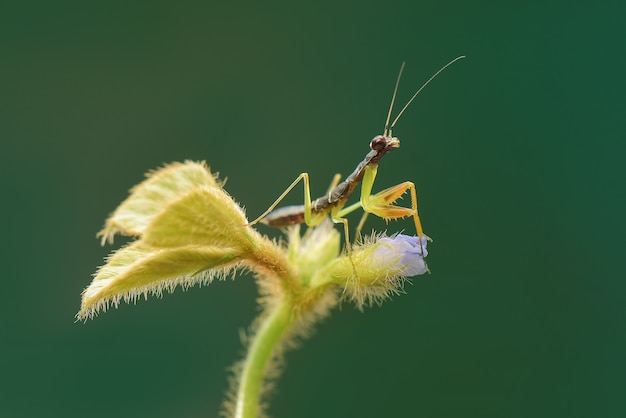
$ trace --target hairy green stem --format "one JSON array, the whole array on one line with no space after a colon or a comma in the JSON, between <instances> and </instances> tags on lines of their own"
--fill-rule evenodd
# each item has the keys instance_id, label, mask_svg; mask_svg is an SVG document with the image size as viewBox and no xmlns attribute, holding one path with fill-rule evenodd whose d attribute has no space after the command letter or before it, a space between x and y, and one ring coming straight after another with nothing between
<instances>
[{"instance_id":1,"label":"hairy green stem","mask_svg":"<svg viewBox=\"0 0 626 418\"><path fill-rule=\"evenodd\" d=\"M265 375L270 361L279 342L293 321L292 306L288 298L283 298L262 322L253 340L246 357L242 373L240 377L237 394L235 416L237 418L256 418L259 411L259 399Z\"/></svg>"}]
</instances>

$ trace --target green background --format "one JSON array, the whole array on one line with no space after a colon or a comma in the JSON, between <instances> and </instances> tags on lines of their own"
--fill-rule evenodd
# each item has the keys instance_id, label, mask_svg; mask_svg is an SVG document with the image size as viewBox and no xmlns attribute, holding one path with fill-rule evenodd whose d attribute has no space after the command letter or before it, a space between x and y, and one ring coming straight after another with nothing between
<instances>
[{"instance_id":1,"label":"green background","mask_svg":"<svg viewBox=\"0 0 626 418\"><path fill-rule=\"evenodd\" d=\"M403 147L382 159L375 190L407 180L417 183L423 226L435 241L429 246L432 275L415 278L406 295L361 313L347 304L333 314L300 349L290 352L269 411L272 417L626 417L624 234L626 133L624 111L626 55L623 2L525 2L520 4L424 1L348 2L24 2L0 5L0 166L2 230L2 262L0 318L0 417L216 417L227 383L227 368L243 354L239 334L254 318L256 289L250 276L121 306L86 323L73 323L81 292L112 247L102 248L94 237L108 215L147 171L170 161L205 160L228 181L226 188L256 218L301 171L310 173L314 195L324 192L334 173L348 174L367 152L369 140L381 131L400 62L408 62L398 99L402 103L437 69L459 54L469 56L446 71L422 93L394 130ZM389 231L411 230L411 222L389 223ZM386 225L372 221L367 227L382 230ZM289 200L294 203L302 199L299 190Z\"/></svg>"}]
</instances>

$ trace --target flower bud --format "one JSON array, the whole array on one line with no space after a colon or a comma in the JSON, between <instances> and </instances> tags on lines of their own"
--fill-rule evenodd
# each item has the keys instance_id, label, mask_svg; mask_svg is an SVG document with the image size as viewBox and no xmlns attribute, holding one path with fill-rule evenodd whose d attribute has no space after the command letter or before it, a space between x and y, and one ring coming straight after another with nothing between
<instances>
[{"instance_id":1,"label":"flower bud","mask_svg":"<svg viewBox=\"0 0 626 418\"><path fill-rule=\"evenodd\" d=\"M428 270L424 259L428 254L426 247L427 243L427 237L410 236L399 234L392 238L388 237L384 237L378 240L377 246L372 255L372 261L395 270L397 275L405 277L410 277L426 273Z\"/></svg>"},{"instance_id":2,"label":"flower bud","mask_svg":"<svg viewBox=\"0 0 626 418\"><path fill-rule=\"evenodd\" d=\"M353 248L351 255L340 257L329 264L327 268L317 274L312 281L312 285L323 285L333 282L343 287L345 296L355 302L359 308L374 303L379 303L393 294L402 293L406 278L426 273L428 269L425 262L427 237L417 237L402 235L397 235L393 237L380 237L367 241L361 246Z\"/></svg>"}]
</instances>

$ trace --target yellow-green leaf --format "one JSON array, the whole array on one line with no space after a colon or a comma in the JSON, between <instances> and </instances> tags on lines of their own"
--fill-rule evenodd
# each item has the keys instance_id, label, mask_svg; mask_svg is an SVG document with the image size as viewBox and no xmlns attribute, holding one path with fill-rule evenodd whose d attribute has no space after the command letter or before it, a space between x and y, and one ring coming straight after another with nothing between
<instances>
[{"instance_id":1,"label":"yellow-green leaf","mask_svg":"<svg viewBox=\"0 0 626 418\"><path fill-rule=\"evenodd\" d=\"M150 293L159 296L166 290L171 292L179 285L185 288L198 284L209 284L215 277L222 278L232 269L236 268L241 255L238 249L226 247L202 246L187 246L163 249L152 248L139 241L117 251L110 256L106 264L99 269L90 285L83 291L81 308L77 316L78 320L92 317L100 311L105 310L112 304L116 306L122 301L135 301L140 297Z\"/></svg>"},{"instance_id":2,"label":"yellow-green leaf","mask_svg":"<svg viewBox=\"0 0 626 418\"><path fill-rule=\"evenodd\" d=\"M114 236L117 232L127 235L141 235L150 221L170 203L198 187L211 187L218 188L222 187L210 171L205 162L197 162L187 161L183 163L176 162L148 174L146 180L131 189L131 194L114 212L106 222L104 229L98 233L103 243L107 241L112 242Z\"/></svg>"},{"instance_id":3,"label":"yellow-green leaf","mask_svg":"<svg viewBox=\"0 0 626 418\"><path fill-rule=\"evenodd\" d=\"M242 251L249 247L253 238L250 233L251 229L246 226L247 221L242 210L223 189L212 187L198 187L170 204L149 223L142 237L142 241L151 246L160 247L176 247L188 245L203 245L241 248Z\"/></svg>"}]
</instances>

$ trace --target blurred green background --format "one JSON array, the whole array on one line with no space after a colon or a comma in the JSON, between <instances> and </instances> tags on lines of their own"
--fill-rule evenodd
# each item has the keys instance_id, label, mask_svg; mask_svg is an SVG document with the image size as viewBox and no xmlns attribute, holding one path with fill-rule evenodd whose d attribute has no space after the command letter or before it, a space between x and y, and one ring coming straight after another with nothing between
<instances>
[{"instance_id":1,"label":"blurred green background","mask_svg":"<svg viewBox=\"0 0 626 418\"><path fill-rule=\"evenodd\" d=\"M227 368L243 354L239 333L256 315L254 282L247 276L114 309L87 323L73 323L81 292L112 247L102 248L95 237L106 217L146 172L170 161L205 160L228 181L226 188L256 218L301 171L310 172L314 195L324 192L334 173L348 174L367 152L369 140L381 131L400 62L408 62L398 100L404 103L419 85L450 59L463 54L469 57L447 70L422 93L394 130L403 147L381 161L377 190L409 179L417 184L423 225L433 239L429 261L433 274L415 279L405 295L361 313L348 304L316 328L318 332L298 350L290 352L269 411L272 417L624 417L626 362L624 244L626 122L624 115L626 52L623 2L527 2L511 5L499 2L372 1L368 2L27 2L0 5L0 180L2 187L2 301L0 308L0 417L216 417L227 383ZM410 221L388 224L389 231L412 230ZM368 228L385 229L384 223L371 221ZM302 198L299 190L289 198L293 204Z\"/></svg>"}]
</instances>

